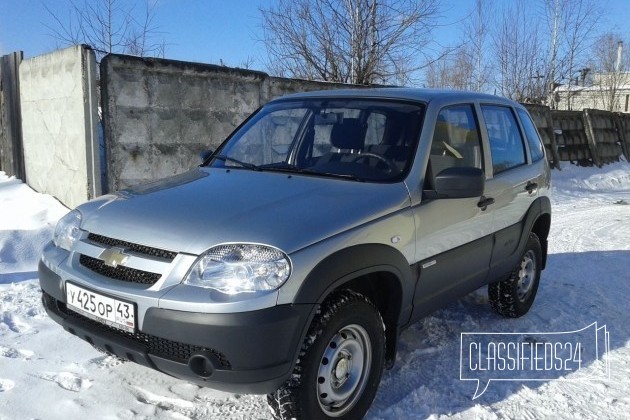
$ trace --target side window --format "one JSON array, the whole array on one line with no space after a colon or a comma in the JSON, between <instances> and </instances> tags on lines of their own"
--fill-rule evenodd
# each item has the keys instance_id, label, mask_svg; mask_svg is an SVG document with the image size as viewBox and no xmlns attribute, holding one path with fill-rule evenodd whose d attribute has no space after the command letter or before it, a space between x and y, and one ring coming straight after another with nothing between
<instances>
[{"instance_id":1,"label":"side window","mask_svg":"<svg viewBox=\"0 0 630 420\"><path fill-rule=\"evenodd\" d=\"M543 147L540 137L536 128L531 118L527 112L521 109L517 109L525 134L529 147L532 160L534 162L541 160L544 156Z\"/></svg>"},{"instance_id":2,"label":"side window","mask_svg":"<svg viewBox=\"0 0 630 420\"><path fill-rule=\"evenodd\" d=\"M470 167L483 168L482 156L479 131L477 122L472 105L457 105L443 108L438 115L432 142L430 158L431 169L434 176L446 168L463 166Z\"/></svg>"},{"instance_id":3,"label":"side window","mask_svg":"<svg viewBox=\"0 0 630 420\"><path fill-rule=\"evenodd\" d=\"M503 106L487 105L482 105L482 110L489 138L494 173L496 174L511 168L522 165L526 163L526 156L523 141L514 115L511 108Z\"/></svg>"},{"instance_id":4,"label":"side window","mask_svg":"<svg viewBox=\"0 0 630 420\"><path fill-rule=\"evenodd\" d=\"M314 124L314 133L313 146L312 157L319 157L331 151L332 147L330 142L330 138L333 125L329 124Z\"/></svg>"},{"instance_id":5,"label":"side window","mask_svg":"<svg viewBox=\"0 0 630 420\"><path fill-rule=\"evenodd\" d=\"M371 112L366 122L367 126L365 141L365 145L369 146L381 144L383 140L385 130L385 126L387 118L384 113L376 112Z\"/></svg>"}]
</instances>

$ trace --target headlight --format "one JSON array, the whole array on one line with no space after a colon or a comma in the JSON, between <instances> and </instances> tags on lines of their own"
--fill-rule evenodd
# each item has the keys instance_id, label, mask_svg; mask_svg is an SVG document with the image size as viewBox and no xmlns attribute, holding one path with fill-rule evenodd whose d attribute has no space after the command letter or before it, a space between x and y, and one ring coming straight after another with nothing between
<instances>
[{"instance_id":1,"label":"headlight","mask_svg":"<svg viewBox=\"0 0 630 420\"><path fill-rule=\"evenodd\" d=\"M53 241L56 246L66 250L70 251L81 235L80 225L81 221L81 215L77 210L73 210L60 219L57 224L54 232Z\"/></svg>"},{"instance_id":2,"label":"headlight","mask_svg":"<svg viewBox=\"0 0 630 420\"><path fill-rule=\"evenodd\" d=\"M214 247L198 258L183 283L195 286L213 289L228 294L235 294L245 292L270 291L278 288L288 279L291 272L291 266L288 258L281 250L269 246L253 244L227 244Z\"/></svg>"}]
</instances>

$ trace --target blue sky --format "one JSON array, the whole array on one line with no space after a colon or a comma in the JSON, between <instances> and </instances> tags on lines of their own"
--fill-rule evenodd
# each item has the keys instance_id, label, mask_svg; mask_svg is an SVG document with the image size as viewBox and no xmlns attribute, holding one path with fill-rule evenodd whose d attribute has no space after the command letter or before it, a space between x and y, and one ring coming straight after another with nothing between
<instances>
[{"instance_id":1,"label":"blue sky","mask_svg":"<svg viewBox=\"0 0 630 420\"><path fill-rule=\"evenodd\" d=\"M260 25L259 7L270 4L274 0L158 0L155 19L166 42L166 58L207 63L218 63L220 59L229 66L239 66L249 58L254 60L252 68L264 70L266 58ZM25 57L32 57L56 49L58 42L50 36L46 25L53 25L51 17L43 5L43 1L61 17L68 14L68 0L0 0L0 55L19 50L24 51ZM443 0L444 8L441 27L435 32L435 40L442 45L450 45L457 42L459 36L458 23L470 10L475 0ZM608 18L601 23L600 32L612 31L621 32L626 39L630 38L630 0L601 0L608 3L611 11ZM514 0L493 0L499 4Z\"/></svg>"}]
</instances>

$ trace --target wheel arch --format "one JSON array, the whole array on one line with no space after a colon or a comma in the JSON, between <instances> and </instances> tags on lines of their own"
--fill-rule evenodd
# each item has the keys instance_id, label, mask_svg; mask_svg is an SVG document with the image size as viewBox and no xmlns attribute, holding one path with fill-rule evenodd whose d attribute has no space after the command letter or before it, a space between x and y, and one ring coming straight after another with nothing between
<instances>
[{"instance_id":1,"label":"wheel arch","mask_svg":"<svg viewBox=\"0 0 630 420\"><path fill-rule=\"evenodd\" d=\"M400 327L408 322L411 314L415 279L412 270L404 256L395 248L381 244L366 244L351 247L341 250L327 257L318 264L305 279L296 296L295 303L312 303L321 304L332 292L342 289L352 290L366 296L375 304L382 316L386 329L386 364L391 367L395 358Z\"/></svg>"},{"instance_id":2,"label":"wheel arch","mask_svg":"<svg viewBox=\"0 0 630 420\"><path fill-rule=\"evenodd\" d=\"M514 228L513 233L518 235L516 246L511 249L509 253L500 254L501 248L497 248L496 243L497 238L500 232L495 232L495 248L493 251L490 270L488 276L488 283L504 280L521 258L527 244L528 239L531 233L536 234L541 244L542 258L542 264L541 269L545 268L547 257L548 239L551 217L551 206L549 198L546 195L538 198L531 204L524 217ZM512 226L506 229L511 230Z\"/></svg>"},{"instance_id":3,"label":"wheel arch","mask_svg":"<svg viewBox=\"0 0 630 420\"><path fill-rule=\"evenodd\" d=\"M520 258L527 243L530 233L535 233L540 241L542 250L542 269L545 268L547 256L547 246L551 220L551 204L548 196L543 196L536 199L529 209L525 217L522 232L516 254L517 259Z\"/></svg>"},{"instance_id":4,"label":"wheel arch","mask_svg":"<svg viewBox=\"0 0 630 420\"><path fill-rule=\"evenodd\" d=\"M547 257L548 251L548 236L550 231L551 219L551 215L550 211L541 213L535 221L530 231L538 236L541 245L542 251L542 269L546 268Z\"/></svg>"}]
</instances>

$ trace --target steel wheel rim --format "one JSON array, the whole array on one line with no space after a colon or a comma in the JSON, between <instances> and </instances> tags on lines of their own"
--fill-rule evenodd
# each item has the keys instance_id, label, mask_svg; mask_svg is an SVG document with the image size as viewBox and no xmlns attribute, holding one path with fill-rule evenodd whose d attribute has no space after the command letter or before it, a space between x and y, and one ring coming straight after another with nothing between
<instances>
[{"instance_id":1,"label":"steel wheel rim","mask_svg":"<svg viewBox=\"0 0 630 420\"><path fill-rule=\"evenodd\" d=\"M536 273L536 268L535 255L533 250L529 250L524 255L519 267L517 285L517 293L518 299L522 302L524 302L530 294L532 290Z\"/></svg>"},{"instance_id":2,"label":"steel wheel rim","mask_svg":"<svg viewBox=\"0 0 630 420\"><path fill-rule=\"evenodd\" d=\"M372 359L372 351L368 333L361 325L353 324L340 329L330 340L320 360L316 382L316 389L320 407L327 416L334 417L342 416L353 408L363 393L370 371Z\"/></svg>"}]
</instances>

